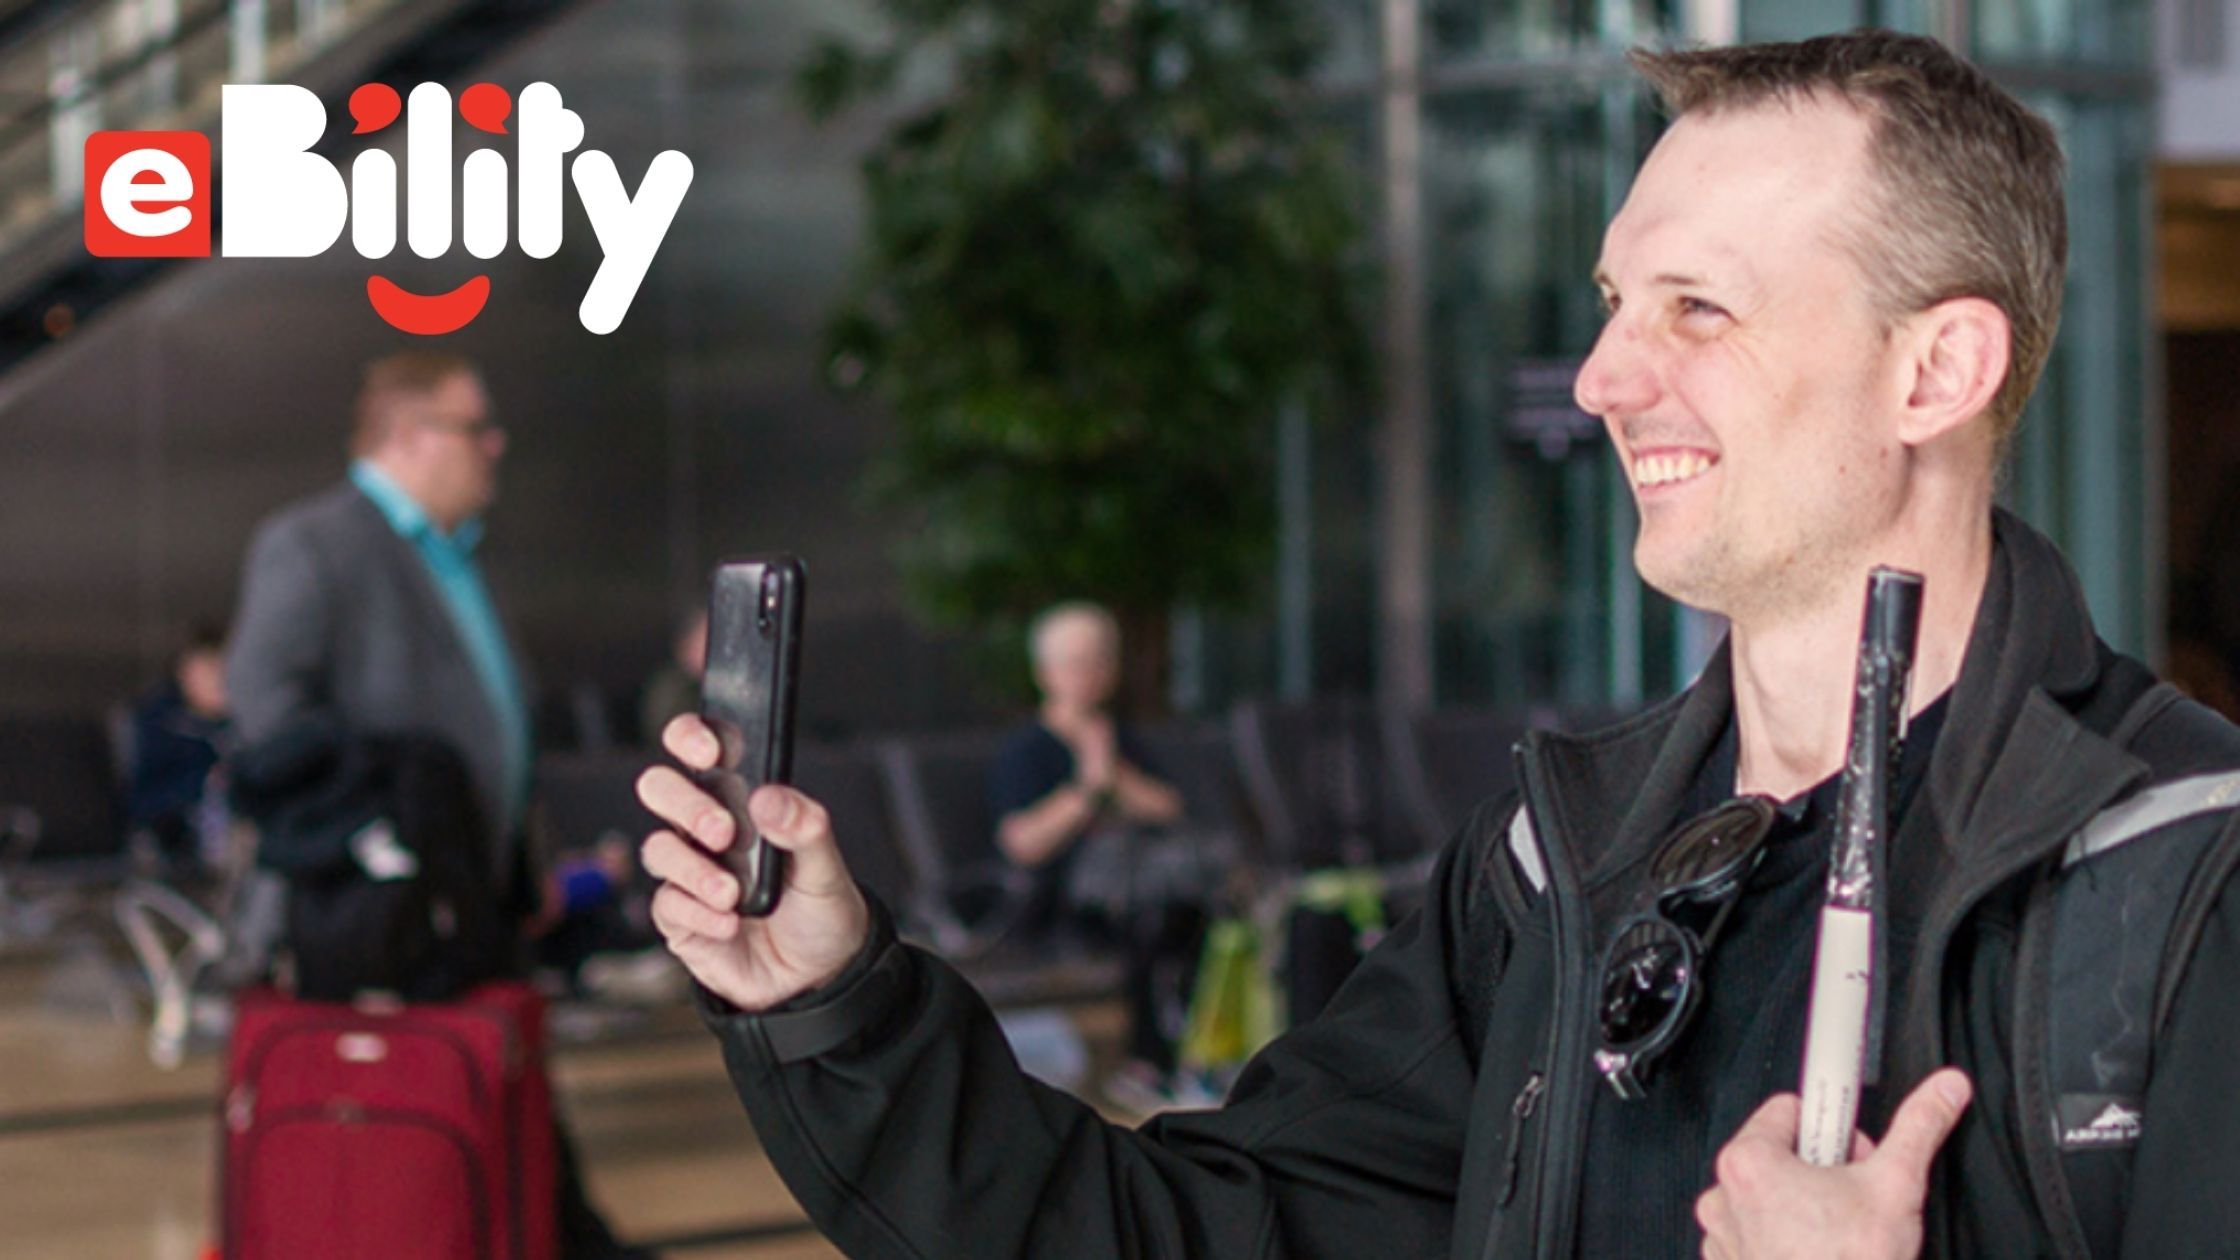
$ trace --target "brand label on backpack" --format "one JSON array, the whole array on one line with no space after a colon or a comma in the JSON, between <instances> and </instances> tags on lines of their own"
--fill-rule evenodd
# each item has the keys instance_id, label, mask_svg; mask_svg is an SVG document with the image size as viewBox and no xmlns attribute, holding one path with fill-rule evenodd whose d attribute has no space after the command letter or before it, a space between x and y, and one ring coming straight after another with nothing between
<instances>
[{"instance_id":1,"label":"brand label on backpack","mask_svg":"<svg viewBox=\"0 0 2240 1260\"><path fill-rule=\"evenodd\" d=\"M2143 1100L2135 1096L2099 1094L2063 1094L2057 1100L2056 1111L2059 1149L2064 1152L2128 1148L2137 1145L2142 1132Z\"/></svg>"}]
</instances>

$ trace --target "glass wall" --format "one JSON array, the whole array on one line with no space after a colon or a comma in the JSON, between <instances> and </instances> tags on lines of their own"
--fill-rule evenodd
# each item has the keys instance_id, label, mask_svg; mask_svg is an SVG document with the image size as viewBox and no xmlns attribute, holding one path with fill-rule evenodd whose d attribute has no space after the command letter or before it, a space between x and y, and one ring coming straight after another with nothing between
<instances>
[{"instance_id":1,"label":"glass wall","mask_svg":"<svg viewBox=\"0 0 2240 1260\"><path fill-rule=\"evenodd\" d=\"M1623 64L1628 46L1723 38L1797 38L1876 23L1950 37L1965 15L1964 50L2056 123L2070 157L2070 277L2066 318L2046 377L2027 418L2004 494L2009 504L2056 537L2079 567L2105 636L2125 651L2152 650L2160 541L2150 536L2146 448L2155 435L2146 370L2147 163L2151 160L2150 12L2144 0L2026 0L1994 5L1932 0L1388 0L1421 4L1422 203L1431 399L1435 694L1440 704L1635 704L1685 685L1720 629L1644 589L1631 568L1631 499L1598 434L1569 404L1570 379L1599 327L1589 277L1603 231L1662 122ZM1375 420L1314 440L1311 624L1290 642L1308 644L1316 690L1368 690L1376 613ZM1407 106L1403 79L1377 73L1383 0L1331 0L1344 54L1331 69L1329 106L1355 127L1367 172L1376 173L1377 112ZM1231 665L1206 701L1269 687L1284 629L1223 636Z\"/></svg>"}]
</instances>

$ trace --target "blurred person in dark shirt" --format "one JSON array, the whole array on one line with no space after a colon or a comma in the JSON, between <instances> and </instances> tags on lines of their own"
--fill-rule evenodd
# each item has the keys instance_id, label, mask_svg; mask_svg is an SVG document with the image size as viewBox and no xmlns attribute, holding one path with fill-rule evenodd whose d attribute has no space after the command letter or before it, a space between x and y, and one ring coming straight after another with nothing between
<instances>
[{"instance_id":1,"label":"blurred person in dark shirt","mask_svg":"<svg viewBox=\"0 0 2240 1260\"><path fill-rule=\"evenodd\" d=\"M165 864L179 871L217 864L227 827L222 784L215 782L232 735L224 658L226 634L221 625L195 624L171 662L169 675L140 698L132 713L128 813L132 831L152 837Z\"/></svg>"},{"instance_id":2,"label":"blurred person in dark shirt","mask_svg":"<svg viewBox=\"0 0 2240 1260\"><path fill-rule=\"evenodd\" d=\"M1035 903L1043 916L1062 910L1067 882L1087 837L1096 832L1171 825L1182 817L1182 799L1172 786L1144 768L1149 760L1130 732L1115 720L1108 707L1120 676L1120 638L1116 622L1106 610L1090 602L1070 602L1050 608L1036 618L1029 634L1035 683L1043 698L1035 717L1007 738L991 776L990 803L997 822L996 844L1008 862L1034 873Z\"/></svg>"},{"instance_id":3,"label":"blurred person in dark shirt","mask_svg":"<svg viewBox=\"0 0 2240 1260\"><path fill-rule=\"evenodd\" d=\"M1029 630L1031 665L1042 700L1035 716L1006 740L990 778L996 846L1006 861L1028 876L1011 930L1029 940L1062 941L1082 937L1117 936L1125 952L1130 1028L1126 1063L1105 1087L1117 1100L1145 1109L1195 1097L1193 1083L1176 1078L1175 1042L1180 1032L1205 914L1197 896L1177 896L1176 881L1157 872L1186 866L1157 833L1183 821L1183 799L1129 729L1109 709L1121 672L1121 639L1115 618L1098 604L1074 600L1040 613Z\"/></svg>"},{"instance_id":4,"label":"blurred person in dark shirt","mask_svg":"<svg viewBox=\"0 0 2240 1260\"><path fill-rule=\"evenodd\" d=\"M708 621L705 606L695 606L681 620L671 646L671 657L646 682L640 698L640 732L645 742L652 743L670 720L682 713L698 711L702 678L705 668Z\"/></svg>"}]
</instances>

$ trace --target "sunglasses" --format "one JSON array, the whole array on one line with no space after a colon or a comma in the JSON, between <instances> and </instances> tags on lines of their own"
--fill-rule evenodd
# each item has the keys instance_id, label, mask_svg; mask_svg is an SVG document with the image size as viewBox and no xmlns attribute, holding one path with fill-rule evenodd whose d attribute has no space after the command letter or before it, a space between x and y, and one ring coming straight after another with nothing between
<instances>
[{"instance_id":1,"label":"sunglasses","mask_svg":"<svg viewBox=\"0 0 2240 1260\"><path fill-rule=\"evenodd\" d=\"M502 425L485 416L458 418L447 416L426 416L419 421L426 427L466 438L471 442L479 443L495 435L503 435L505 431Z\"/></svg>"},{"instance_id":2,"label":"sunglasses","mask_svg":"<svg viewBox=\"0 0 2240 1260\"><path fill-rule=\"evenodd\" d=\"M1592 1059L1621 1099L1640 1099L1657 1063L1678 1041L1702 999L1704 963L1750 876L1763 857L1778 814L1771 797L1747 796L1731 800L1679 826L1652 857L1650 875L1657 890L1647 909L1624 920L1603 955L1599 1009L1601 1042Z\"/></svg>"}]
</instances>

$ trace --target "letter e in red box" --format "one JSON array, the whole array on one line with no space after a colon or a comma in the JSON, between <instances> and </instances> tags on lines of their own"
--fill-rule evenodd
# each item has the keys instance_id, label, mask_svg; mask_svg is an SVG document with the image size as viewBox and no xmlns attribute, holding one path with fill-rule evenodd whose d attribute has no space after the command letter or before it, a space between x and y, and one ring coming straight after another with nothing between
<instances>
[{"instance_id":1,"label":"letter e in red box","mask_svg":"<svg viewBox=\"0 0 2240 1260\"><path fill-rule=\"evenodd\" d=\"M108 131L91 134L85 143L84 232L88 252L99 257L202 257L211 254L211 153L209 137L198 131Z\"/></svg>"}]
</instances>

